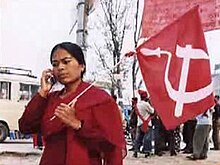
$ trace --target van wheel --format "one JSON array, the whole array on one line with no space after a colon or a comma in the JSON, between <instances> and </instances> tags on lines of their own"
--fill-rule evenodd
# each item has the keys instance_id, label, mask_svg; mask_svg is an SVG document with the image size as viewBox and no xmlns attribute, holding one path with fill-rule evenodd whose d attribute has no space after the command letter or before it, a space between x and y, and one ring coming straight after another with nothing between
<instances>
[{"instance_id":1,"label":"van wheel","mask_svg":"<svg viewBox=\"0 0 220 165\"><path fill-rule=\"evenodd\" d=\"M7 138L9 130L8 129L6 125L2 123L0 123L0 142L2 142Z\"/></svg>"}]
</instances>

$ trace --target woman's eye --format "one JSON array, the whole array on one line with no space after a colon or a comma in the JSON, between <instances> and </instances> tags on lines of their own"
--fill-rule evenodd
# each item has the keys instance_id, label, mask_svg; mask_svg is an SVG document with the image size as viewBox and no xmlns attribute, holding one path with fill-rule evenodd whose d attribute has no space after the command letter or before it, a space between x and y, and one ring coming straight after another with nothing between
<instances>
[{"instance_id":1,"label":"woman's eye","mask_svg":"<svg viewBox=\"0 0 220 165\"><path fill-rule=\"evenodd\" d=\"M52 63L52 64L53 67L57 67L59 65L56 63Z\"/></svg>"},{"instance_id":2,"label":"woman's eye","mask_svg":"<svg viewBox=\"0 0 220 165\"><path fill-rule=\"evenodd\" d=\"M71 60L67 60L63 61L64 64L68 64L70 61Z\"/></svg>"}]
</instances>

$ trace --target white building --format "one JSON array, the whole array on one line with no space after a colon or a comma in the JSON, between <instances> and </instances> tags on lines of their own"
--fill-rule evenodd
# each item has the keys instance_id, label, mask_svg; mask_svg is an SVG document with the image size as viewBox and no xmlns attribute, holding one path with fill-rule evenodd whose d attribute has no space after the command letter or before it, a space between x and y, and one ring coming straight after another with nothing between
<instances>
[{"instance_id":1,"label":"white building","mask_svg":"<svg viewBox=\"0 0 220 165\"><path fill-rule=\"evenodd\" d=\"M215 64L214 73L213 75L212 73L212 79L214 94L216 95L220 95L220 64Z\"/></svg>"}]
</instances>

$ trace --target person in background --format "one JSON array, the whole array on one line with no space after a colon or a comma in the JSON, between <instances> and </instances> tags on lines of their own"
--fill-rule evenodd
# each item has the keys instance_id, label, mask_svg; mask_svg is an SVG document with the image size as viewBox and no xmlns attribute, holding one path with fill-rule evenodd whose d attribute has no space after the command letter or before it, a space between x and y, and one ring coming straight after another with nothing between
<instances>
[{"instance_id":1,"label":"person in background","mask_svg":"<svg viewBox=\"0 0 220 165\"><path fill-rule=\"evenodd\" d=\"M150 154L152 147L151 142L152 141L148 139L152 136L148 136L148 134L147 134L149 130L148 131L146 130L151 124L151 117L154 113L154 109L153 108L150 104L147 92L145 91L139 90L140 100L137 104L136 106L137 120L138 118L137 125L136 136L135 141L133 157L137 158L138 157L138 153L140 150L140 148L142 145L143 144L144 151L143 152L145 153L145 157L148 157ZM146 135L147 137L144 136Z\"/></svg>"},{"instance_id":2,"label":"person in background","mask_svg":"<svg viewBox=\"0 0 220 165\"><path fill-rule=\"evenodd\" d=\"M133 151L134 149L135 139L136 135L137 123L137 115L135 111L135 109L138 99L139 98L135 97L133 98L132 99L132 109L130 115L130 119L129 124L131 137L132 143L132 148L129 149L129 151Z\"/></svg>"},{"instance_id":3,"label":"person in background","mask_svg":"<svg viewBox=\"0 0 220 165\"><path fill-rule=\"evenodd\" d=\"M120 105L118 105L118 107L120 114L122 122L122 127L125 133L126 127L126 123L125 116L122 109ZM112 96L116 103L117 105L117 96L116 95L112 95Z\"/></svg>"},{"instance_id":4,"label":"person in background","mask_svg":"<svg viewBox=\"0 0 220 165\"><path fill-rule=\"evenodd\" d=\"M176 128L172 130L168 130L167 132L168 136L168 142L170 154L170 156L176 156L177 154L180 150L180 145L181 139L180 132L180 128L178 125Z\"/></svg>"},{"instance_id":5,"label":"person in background","mask_svg":"<svg viewBox=\"0 0 220 165\"><path fill-rule=\"evenodd\" d=\"M40 132L39 132L35 134L32 134L33 142L33 147L36 149L43 150L44 146L44 141L42 136Z\"/></svg>"},{"instance_id":6,"label":"person in background","mask_svg":"<svg viewBox=\"0 0 220 165\"><path fill-rule=\"evenodd\" d=\"M152 123L154 126L154 132L153 130L154 134L155 148L155 155L161 156L166 153L164 151L164 150L166 147L165 137L166 135L166 130L162 122L162 121L158 115L154 115L156 116L152 119Z\"/></svg>"},{"instance_id":7,"label":"person in background","mask_svg":"<svg viewBox=\"0 0 220 165\"><path fill-rule=\"evenodd\" d=\"M210 149L212 150L219 150L220 148L220 109L219 98L220 98L217 94L214 99L215 105L214 107L214 111L212 117L213 130L212 134L212 138L214 146L214 147Z\"/></svg>"},{"instance_id":8,"label":"person in background","mask_svg":"<svg viewBox=\"0 0 220 165\"><path fill-rule=\"evenodd\" d=\"M192 160L205 159L207 158L207 154L209 149L209 135L212 125L211 110L207 110L207 111L201 114L196 117L197 121L197 123L194 134L193 139L193 151L192 155L187 156L188 159Z\"/></svg>"},{"instance_id":9,"label":"person in background","mask_svg":"<svg viewBox=\"0 0 220 165\"><path fill-rule=\"evenodd\" d=\"M126 144L123 132L121 119L118 107L113 98L106 92L82 80L86 69L86 65L82 49L76 44L68 42L58 43L52 50L50 57L50 61L52 65L52 69L47 69L42 72L41 83L39 91L31 100L26 107L24 112L19 121L19 128L22 133L34 133L41 132L45 140L45 147L40 161L40 165L123 165L123 159L126 155ZM51 92L52 84L50 80L51 76L55 77L58 82L64 85L63 89L57 91Z\"/></svg>"},{"instance_id":10,"label":"person in background","mask_svg":"<svg viewBox=\"0 0 220 165\"><path fill-rule=\"evenodd\" d=\"M183 140L185 144L186 144L184 148L182 150L184 154L185 154L193 153L193 136L195 131L196 123L197 122L195 118L193 119L191 119L185 122L183 126L183 132L182 130Z\"/></svg>"}]
</instances>

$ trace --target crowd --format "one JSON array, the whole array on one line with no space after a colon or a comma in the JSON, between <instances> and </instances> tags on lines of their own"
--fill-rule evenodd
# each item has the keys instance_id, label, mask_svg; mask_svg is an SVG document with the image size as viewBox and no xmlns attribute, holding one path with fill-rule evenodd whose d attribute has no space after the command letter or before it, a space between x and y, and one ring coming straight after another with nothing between
<instances>
[{"instance_id":1,"label":"crowd","mask_svg":"<svg viewBox=\"0 0 220 165\"><path fill-rule=\"evenodd\" d=\"M166 130L160 118L150 103L150 99L146 91L139 90L140 101L137 97L132 98L132 108L130 114L130 118L127 122L127 128L126 132L129 132L132 143L132 147L127 150L133 152L133 157L138 158L138 154L144 154L146 158L153 154L160 156L162 156L168 151L170 154L170 156L175 156L179 153L187 154L186 157L190 160L198 160L206 159L208 155L208 150L220 150L220 108L219 97L217 94L214 99L215 104L212 108L201 114L192 119L190 119L181 125L172 130ZM185 147L181 148L180 142L182 141L185 143ZM209 144L211 140L213 143L213 148L209 148Z\"/></svg>"}]
</instances>

